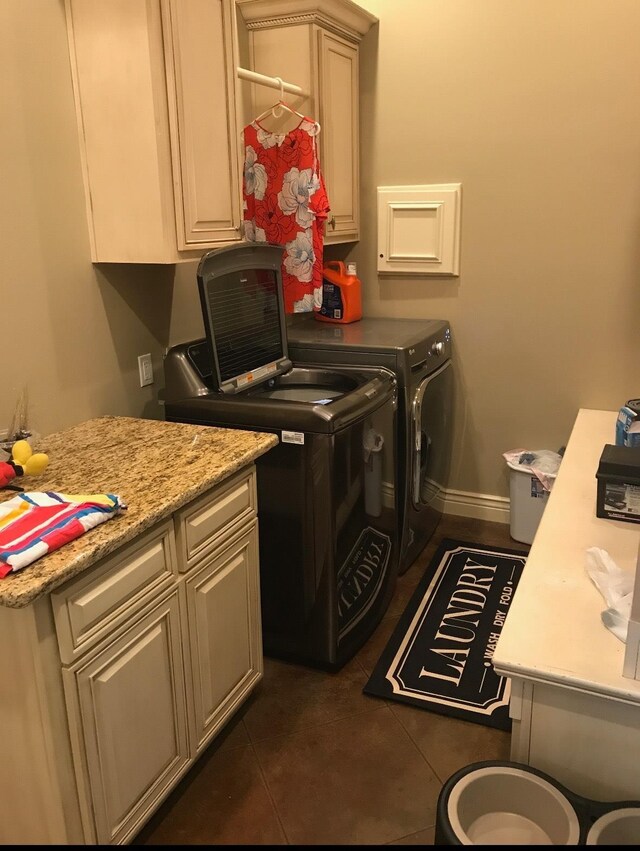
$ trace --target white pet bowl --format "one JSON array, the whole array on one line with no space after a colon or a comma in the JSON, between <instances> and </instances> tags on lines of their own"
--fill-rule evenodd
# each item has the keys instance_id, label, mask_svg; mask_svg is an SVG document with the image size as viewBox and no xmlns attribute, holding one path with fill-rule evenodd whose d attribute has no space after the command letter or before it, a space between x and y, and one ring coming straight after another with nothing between
<instances>
[{"instance_id":1,"label":"white pet bowl","mask_svg":"<svg viewBox=\"0 0 640 851\"><path fill-rule=\"evenodd\" d=\"M529 844L560 845L578 844L580 836L580 823L575 808L561 790L537 774L524 768L492 765L472 770L458 781L450 791L446 810L450 829L460 844L475 845Z\"/></svg>"},{"instance_id":2,"label":"white pet bowl","mask_svg":"<svg viewBox=\"0 0 640 851\"><path fill-rule=\"evenodd\" d=\"M585 844L590 845L640 845L640 807L622 807L610 811L596 820L588 831Z\"/></svg>"}]
</instances>

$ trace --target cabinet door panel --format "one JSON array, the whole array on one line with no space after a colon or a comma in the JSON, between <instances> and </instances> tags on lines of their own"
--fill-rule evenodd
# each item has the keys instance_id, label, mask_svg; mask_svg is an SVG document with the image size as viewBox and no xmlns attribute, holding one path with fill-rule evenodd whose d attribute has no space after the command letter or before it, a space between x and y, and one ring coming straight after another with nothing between
<instances>
[{"instance_id":1,"label":"cabinet door panel","mask_svg":"<svg viewBox=\"0 0 640 851\"><path fill-rule=\"evenodd\" d=\"M178 592L174 591L119 638L74 668L64 672L70 708L77 717L86 754L86 768L98 844L117 843L126 839L170 787L189 760L188 750L184 676L180 632Z\"/></svg>"},{"instance_id":2,"label":"cabinet door panel","mask_svg":"<svg viewBox=\"0 0 640 851\"><path fill-rule=\"evenodd\" d=\"M201 569L186 581L197 737L199 749L226 720L261 676L263 671L259 590L257 521L250 530L217 557L205 563Z\"/></svg>"},{"instance_id":3,"label":"cabinet door panel","mask_svg":"<svg viewBox=\"0 0 640 851\"><path fill-rule=\"evenodd\" d=\"M359 166L358 105L358 48L334 35L323 30L318 30L321 86L322 95L320 121L325 131L320 134L322 164L331 207L331 211L326 229L326 242L338 241L349 235L354 239L358 237L359 217Z\"/></svg>"},{"instance_id":4,"label":"cabinet door panel","mask_svg":"<svg viewBox=\"0 0 640 851\"><path fill-rule=\"evenodd\" d=\"M166 83L162 50L162 23L158 3L135 0L66 0L71 66L75 97L92 256L93 262L164 262L175 254L175 225L170 181L162 178L171 173L171 155L167 127Z\"/></svg>"},{"instance_id":5,"label":"cabinet door panel","mask_svg":"<svg viewBox=\"0 0 640 851\"><path fill-rule=\"evenodd\" d=\"M238 144L235 116L235 67L232 32L232 7L228 0L171 0L168 17L170 48L167 52L167 68L169 80L174 80L174 102L170 104L174 158L178 248L192 248L199 244L227 242L239 239L240 192L237 162Z\"/></svg>"},{"instance_id":6,"label":"cabinet door panel","mask_svg":"<svg viewBox=\"0 0 640 851\"><path fill-rule=\"evenodd\" d=\"M640 781L640 767L637 756L640 743L637 706L600 695L549 684L534 683L530 708L530 736L528 764L549 774L579 795L600 801L628 800L637 798Z\"/></svg>"}]
</instances>

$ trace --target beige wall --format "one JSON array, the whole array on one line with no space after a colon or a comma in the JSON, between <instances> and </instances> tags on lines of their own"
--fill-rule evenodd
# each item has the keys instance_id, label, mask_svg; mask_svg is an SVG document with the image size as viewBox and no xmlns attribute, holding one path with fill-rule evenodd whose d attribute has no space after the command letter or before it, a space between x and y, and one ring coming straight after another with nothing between
<instances>
[{"instance_id":1,"label":"beige wall","mask_svg":"<svg viewBox=\"0 0 640 851\"><path fill-rule=\"evenodd\" d=\"M640 249L640 2L631 0L361 0L381 21L362 44L363 102L361 128L364 227L361 241L352 252L365 283L364 306L369 316L442 317L451 321L458 392L452 488L474 493L507 495L509 482L501 452L519 448L556 450L567 442L578 408L616 409L628 399L640 396ZM462 183L461 265L459 278L378 278L375 263L376 229L375 202L378 185L458 182Z\"/></svg>"},{"instance_id":2,"label":"beige wall","mask_svg":"<svg viewBox=\"0 0 640 851\"><path fill-rule=\"evenodd\" d=\"M501 452L518 447L556 449L566 442L578 407L613 408L640 394L640 113L637 103L640 79L640 2L631 0L361 0L381 21L362 43L362 131L363 239L351 250L327 248L328 258L350 255L358 261L368 315L444 317L452 324L458 392L452 489L505 496L508 483ZM91 266L62 0L0 0L0 129L3 339L4 368L0 386L0 428L10 420L21 389L28 389L32 427L44 434L100 413L161 417L155 394L162 384L161 359L164 346L203 334L193 263L175 267ZM378 279L375 270L375 193L377 185L454 182L463 184L461 275L456 279ZM137 354L152 352L158 384L144 390L138 387Z\"/></svg>"},{"instance_id":3,"label":"beige wall","mask_svg":"<svg viewBox=\"0 0 640 851\"><path fill-rule=\"evenodd\" d=\"M0 228L2 251L0 274L3 366L0 381L0 429L8 428L23 390L29 399L29 426L43 435L93 416L111 414L157 417L163 414L156 401L157 386L139 388L137 355L150 352L156 373L161 375L162 346L169 334L174 267L91 266L69 61L63 0L0 0Z\"/></svg>"}]
</instances>

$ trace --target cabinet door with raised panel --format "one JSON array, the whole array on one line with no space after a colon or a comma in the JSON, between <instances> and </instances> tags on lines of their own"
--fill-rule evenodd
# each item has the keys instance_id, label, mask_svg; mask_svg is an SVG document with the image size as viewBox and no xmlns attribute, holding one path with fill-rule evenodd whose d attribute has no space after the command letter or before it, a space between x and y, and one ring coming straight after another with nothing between
<instances>
[{"instance_id":1,"label":"cabinet door with raised panel","mask_svg":"<svg viewBox=\"0 0 640 851\"><path fill-rule=\"evenodd\" d=\"M263 665L259 587L258 522L254 521L231 544L214 556L204 559L202 565L187 575L186 584L190 648L193 681L197 747L200 751L239 706L263 674Z\"/></svg>"},{"instance_id":2,"label":"cabinet door with raised panel","mask_svg":"<svg viewBox=\"0 0 640 851\"><path fill-rule=\"evenodd\" d=\"M62 671L74 745L74 759L86 829L89 835L95 829L97 844L119 844L127 841L156 807L189 763L188 733L178 594L177 587L142 616L135 619L131 627L115 641L88 654L82 661Z\"/></svg>"},{"instance_id":3,"label":"cabinet door with raised panel","mask_svg":"<svg viewBox=\"0 0 640 851\"><path fill-rule=\"evenodd\" d=\"M235 6L233 0L65 0L70 56L93 262L142 263L170 263L199 257L204 250L240 241L239 139L236 124Z\"/></svg>"},{"instance_id":4,"label":"cabinet door with raised panel","mask_svg":"<svg viewBox=\"0 0 640 851\"><path fill-rule=\"evenodd\" d=\"M231 0L167 0L164 10L166 64L169 87L169 111L174 171L178 248L184 250L240 240L240 190L238 160L238 137L235 114L235 89L234 8Z\"/></svg>"},{"instance_id":5,"label":"cabinet door with raised panel","mask_svg":"<svg viewBox=\"0 0 640 851\"><path fill-rule=\"evenodd\" d=\"M323 129L320 135L321 149L321 161L330 202L331 210L325 232L325 239L327 243L359 239L359 104L358 47L330 32L318 28L319 58L320 122Z\"/></svg>"}]
</instances>

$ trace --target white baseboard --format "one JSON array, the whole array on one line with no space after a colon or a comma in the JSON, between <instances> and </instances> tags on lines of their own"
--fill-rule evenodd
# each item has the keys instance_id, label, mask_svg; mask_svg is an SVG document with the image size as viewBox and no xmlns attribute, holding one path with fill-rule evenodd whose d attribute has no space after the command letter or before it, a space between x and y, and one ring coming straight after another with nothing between
<instances>
[{"instance_id":1,"label":"white baseboard","mask_svg":"<svg viewBox=\"0 0 640 851\"><path fill-rule=\"evenodd\" d=\"M508 497L473 493L450 489L444 492L444 497L440 506L443 513L507 524L510 522L510 501Z\"/></svg>"},{"instance_id":2,"label":"white baseboard","mask_svg":"<svg viewBox=\"0 0 640 851\"><path fill-rule=\"evenodd\" d=\"M443 513L506 524L510 524L510 499L505 497L467 492L450 489L441 492L432 505ZM383 482L383 505L388 508L393 508L394 492L393 485L387 482Z\"/></svg>"}]
</instances>

